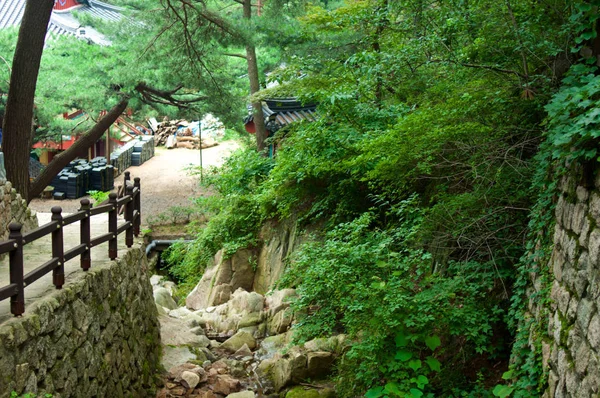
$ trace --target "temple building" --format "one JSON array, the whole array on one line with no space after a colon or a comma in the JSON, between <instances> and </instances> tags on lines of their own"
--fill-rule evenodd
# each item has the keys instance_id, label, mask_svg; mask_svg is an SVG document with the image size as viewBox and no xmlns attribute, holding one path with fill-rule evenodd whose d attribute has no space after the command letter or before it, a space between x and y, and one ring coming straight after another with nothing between
<instances>
[{"instance_id":1,"label":"temple building","mask_svg":"<svg viewBox=\"0 0 600 398\"><path fill-rule=\"evenodd\" d=\"M86 15L106 21L111 22L118 22L122 17L122 8L118 7L95 0L56 0L50 21L48 27L47 39L53 36L64 35L71 35L101 45L109 45L110 43L101 33L89 26L85 26L80 23L73 11L76 10L78 15ZM25 7L26 0L0 0L0 29L6 28L19 25L22 19Z\"/></svg>"}]
</instances>

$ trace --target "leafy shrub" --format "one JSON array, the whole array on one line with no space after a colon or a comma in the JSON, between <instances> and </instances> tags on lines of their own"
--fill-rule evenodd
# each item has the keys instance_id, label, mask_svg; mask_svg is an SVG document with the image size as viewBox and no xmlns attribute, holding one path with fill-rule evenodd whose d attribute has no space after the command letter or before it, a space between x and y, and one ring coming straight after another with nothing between
<instances>
[{"instance_id":1,"label":"leafy shrub","mask_svg":"<svg viewBox=\"0 0 600 398\"><path fill-rule=\"evenodd\" d=\"M369 212L348 223L341 224L328 233L323 241L315 241L304 246L293 258L282 282L282 286L296 286L299 296L292 306L297 315L296 338L300 341L341 332L348 333L355 342L345 356L340 366L338 390L342 396L350 396L373 387L371 394L393 391L420 393L444 391L448 386L439 381L449 374L455 375L453 368L460 364L449 346L459 345L463 355L470 356L483 353L490 355L498 355L491 343L494 322L499 321L502 312L495 302L486 300L494 286L494 270L477 263L451 263L445 275L432 273L431 257L427 252L413 247L424 215L416 206L416 197L394 208L399 224L384 230L373 228L376 218ZM432 351L444 359L449 368L445 376L436 357L431 356ZM431 341L441 339L443 346L438 350Z\"/></svg>"}]
</instances>

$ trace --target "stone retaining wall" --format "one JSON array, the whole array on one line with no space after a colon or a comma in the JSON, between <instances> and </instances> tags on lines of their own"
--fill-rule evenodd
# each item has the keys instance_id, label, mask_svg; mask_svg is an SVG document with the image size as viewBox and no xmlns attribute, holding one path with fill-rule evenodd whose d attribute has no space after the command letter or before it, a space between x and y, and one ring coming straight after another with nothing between
<instances>
[{"instance_id":1,"label":"stone retaining wall","mask_svg":"<svg viewBox=\"0 0 600 398\"><path fill-rule=\"evenodd\" d=\"M563 397L568 396L589 397L598 395L600 384L600 315L598 311L600 297L600 175L594 180L593 175L586 175L583 169L560 181L560 193L555 211L556 221L553 240L554 246L549 266L550 271L549 282L543 282L539 275L533 274L533 283L531 294L550 288L550 302L542 308L530 301L530 310L537 320L537 325L543 325L544 329L531 335L530 342L532 346L537 345L541 350L545 368L548 373L548 388L543 396L550 397Z\"/></svg>"},{"instance_id":2,"label":"stone retaining wall","mask_svg":"<svg viewBox=\"0 0 600 398\"><path fill-rule=\"evenodd\" d=\"M12 391L37 394L51 393L56 397L147 397L153 394L160 353L160 331L148 273L147 261L143 250L137 247L128 251L122 258L107 265L76 273L62 290L55 290L50 294L28 305L24 317L11 319L0 325L0 398L8 397Z\"/></svg>"},{"instance_id":3,"label":"stone retaining wall","mask_svg":"<svg viewBox=\"0 0 600 398\"><path fill-rule=\"evenodd\" d=\"M12 222L17 222L23 225L23 233L28 232L38 227L38 223L36 213L28 208L27 203L15 190L10 182L0 183L0 206L0 240L5 240L8 236L8 225Z\"/></svg>"}]
</instances>

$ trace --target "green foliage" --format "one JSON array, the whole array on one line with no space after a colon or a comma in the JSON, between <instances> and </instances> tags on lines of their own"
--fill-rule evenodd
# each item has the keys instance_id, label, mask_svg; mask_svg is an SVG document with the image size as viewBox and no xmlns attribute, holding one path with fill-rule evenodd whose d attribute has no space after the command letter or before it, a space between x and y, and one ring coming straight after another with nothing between
<instances>
[{"instance_id":1,"label":"green foliage","mask_svg":"<svg viewBox=\"0 0 600 398\"><path fill-rule=\"evenodd\" d=\"M242 248L255 245L258 231L262 222L266 219L257 188L266 178L272 166L272 160L261 156L253 149L247 148L238 151L229 158L220 170L214 169L205 174L204 184L216 190L216 196L197 198L197 208L210 219L207 225L200 230L193 242L189 244L179 243L171 246L165 257L169 274L184 285L184 290L193 288L207 265L218 250L223 249L226 258Z\"/></svg>"},{"instance_id":2,"label":"green foliage","mask_svg":"<svg viewBox=\"0 0 600 398\"><path fill-rule=\"evenodd\" d=\"M372 389L371 394L379 393L394 397L394 391L438 391L444 388L438 384L437 374L442 370L439 360L427 354L441 349L440 335L446 342L463 340L463 355L495 351L490 342L494 322L498 321L500 312L498 307L487 302L486 296L493 284L493 272L473 274L472 268L479 268L478 264L452 264L447 276L433 273L430 254L412 247L423 217L415 197L394 209L397 218L404 220L392 229L383 230L373 229L374 215L367 212L351 222L339 225L326 235L325 239L307 244L294 256L282 282L283 286L295 286L300 296L291 306L297 313L298 321L296 338L302 341L343 331L356 340L340 366L340 392L345 396L378 384L381 379L387 383L379 389Z\"/></svg>"},{"instance_id":3,"label":"green foliage","mask_svg":"<svg viewBox=\"0 0 600 398\"><path fill-rule=\"evenodd\" d=\"M98 205L109 199L108 198L110 192L106 191L103 191L91 190L87 192L94 201L93 204Z\"/></svg>"},{"instance_id":4,"label":"green foliage","mask_svg":"<svg viewBox=\"0 0 600 398\"><path fill-rule=\"evenodd\" d=\"M594 147L598 145L598 136L594 130L598 123L595 108L598 98L598 81L595 60L589 57L590 40L596 37L597 9L599 2L575 2L569 27L576 35L572 50L585 56L572 66L563 81L562 86L545 107L548 114L545 123L547 131L536 158L536 172L532 182L531 193L537 199L531 210L526 251L518 266L508 323L516 331L512 354L511 372L505 375L509 385L498 385L494 390L495 396L507 396L513 392L515 397L539 396L547 386L547 370L543 365L541 343L547 336L547 320L549 316L550 291L553 275L548 266L553 246L552 238L555 224L554 209L560 191L557 183L569 173L574 177L585 167L597 163L598 153ZM539 280L539 293L528 295L532 275ZM530 316L528 306L531 300L540 309L536 320ZM533 350L529 340L533 338Z\"/></svg>"},{"instance_id":5,"label":"green foliage","mask_svg":"<svg viewBox=\"0 0 600 398\"><path fill-rule=\"evenodd\" d=\"M41 395L37 396L39 395L31 393L26 393L22 395L19 395L16 391L12 391L10 395L10 398L31 398L42 397ZM43 398L51 398L54 396L51 394L47 393L43 395Z\"/></svg>"}]
</instances>

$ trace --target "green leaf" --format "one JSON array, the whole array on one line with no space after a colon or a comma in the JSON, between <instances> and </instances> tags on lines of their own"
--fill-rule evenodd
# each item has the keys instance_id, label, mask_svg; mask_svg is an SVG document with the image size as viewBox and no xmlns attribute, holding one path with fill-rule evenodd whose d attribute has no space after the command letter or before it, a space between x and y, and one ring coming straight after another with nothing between
<instances>
[{"instance_id":1,"label":"green leaf","mask_svg":"<svg viewBox=\"0 0 600 398\"><path fill-rule=\"evenodd\" d=\"M437 347L439 347L441 344L440 338L437 336L432 336L425 338L425 343L429 349L430 348L433 351L435 351Z\"/></svg>"},{"instance_id":2,"label":"green leaf","mask_svg":"<svg viewBox=\"0 0 600 398\"><path fill-rule=\"evenodd\" d=\"M384 393L392 393L397 395L401 395L402 393L398 387L398 384L395 382L390 382L385 385Z\"/></svg>"},{"instance_id":3,"label":"green leaf","mask_svg":"<svg viewBox=\"0 0 600 398\"><path fill-rule=\"evenodd\" d=\"M513 373L515 372L511 369L506 372L503 373L502 378L502 379L507 380L509 380L513 378Z\"/></svg>"},{"instance_id":4,"label":"green leaf","mask_svg":"<svg viewBox=\"0 0 600 398\"><path fill-rule=\"evenodd\" d=\"M417 378L417 383L420 385L424 385L422 386L429 384L429 381L427 377L423 375L419 375Z\"/></svg>"},{"instance_id":5,"label":"green leaf","mask_svg":"<svg viewBox=\"0 0 600 398\"><path fill-rule=\"evenodd\" d=\"M379 386L379 387L372 388L368 390L365 394L365 397L370 398L376 398L380 397L384 395L383 390L384 392L384 387Z\"/></svg>"},{"instance_id":6,"label":"green leaf","mask_svg":"<svg viewBox=\"0 0 600 398\"><path fill-rule=\"evenodd\" d=\"M395 337L395 341L396 347L406 347L408 343L408 340L406 335L403 334L405 333L399 332Z\"/></svg>"},{"instance_id":7,"label":"green leaf","mask_svg":"<svg viewBox=\"0 0 600 398\"><path fill-rule=\"evenodd\" d=\"M395 359L400 361L405 362L411 359L413 354L412 353L412 352L405 350L398 350L395 356Z\"/></svg>"},{"instance_id":8,"label":"green leaf","mask_svg":"<svg viewBox=\"0 0 600 398\"><path fill-rule=\"evenodd\" d=\"M440 372L441 370L441 363L436 359L432 357L428 357L425 361L432 371Z\"/></svg>"},{"instance_id":9,"label":"green leaf","mask_svg":"<svg viewBox=\"0 0 600 398\"><path fill-rule=\"evenodd\" d=\"M497 384L493 391L494 396L500 397L501 398L505 398L509 396L515 388L504 385L500 384L499 384L498 386Z\"/></svg>"},{"instance_id":10,"label":"green leaf","mask_svg":"<svg viewBox=\"0 0 600 398\"><path fill-rule=\"evenodd\" d=\"M410 391L411 396L415 398L419 398L423 396L423 392L420 390L413 388L411 388Z\"/></svg>"},{"instance_id":11,"label":"green leaf","mask_svg":"<svg viewBox=\"0 0 600 398\"><path fill-rule=\"evenodd\" d=\"M420 360L416 359L417 360L411 360L408 365L409 367L415 371L421 368L422 367L422 363Z\"/></svg>"}]
</instances>

